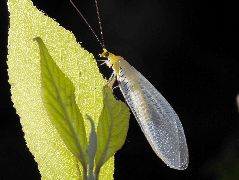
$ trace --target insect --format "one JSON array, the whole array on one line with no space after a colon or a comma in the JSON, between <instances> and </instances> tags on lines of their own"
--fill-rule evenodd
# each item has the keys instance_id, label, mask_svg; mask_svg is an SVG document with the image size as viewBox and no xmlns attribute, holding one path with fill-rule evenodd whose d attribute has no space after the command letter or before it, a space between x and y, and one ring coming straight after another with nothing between
<instances>
[{"instance_id":1,"label":"insect","mask_svg":"<svg viewBox=\"0 0 239 180\"><path fill-rule=\"evenodd\" d=\"M110 52L105 48L101 22L97 2L97 0L95 2L101 34L101 42L85 18L72 1L70 0L71 3L75 8L86 23L102 47L103 51L100 55L101 57L106 58L106 60L102 60L108 67L113 69L113 73L108 82L112 86L117 79L119 87L128 105L133 113L145 136L152 148L159 158L161 158L169 167L180 170L186 169L189 163L188 150L183 128L178 116L167 101L151 83L122 57L114 54Z\"/></svg>"}]
</instances>

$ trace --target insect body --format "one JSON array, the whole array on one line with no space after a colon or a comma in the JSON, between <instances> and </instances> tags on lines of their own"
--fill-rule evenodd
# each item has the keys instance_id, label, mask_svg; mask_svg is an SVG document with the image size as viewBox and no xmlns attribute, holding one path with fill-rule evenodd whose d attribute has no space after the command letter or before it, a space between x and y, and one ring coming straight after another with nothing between
<instances>
[{"instance_id":1,"label":"insect body","mask_svg":"<svg viewBox=\"0 0 239 180\"><path fill-rule=\"evenodd\" d=\"M111 53L104 49L103 53L100 56L108 59L106 63L108 66L113 68L113 75L112 79L118 79L120 89L127 103L131 109L143 132L155 153L169 166L172 168L180 170L187 168L188 164L188 151L185 137L182 125L177 115L173 109L170 105L166 100L147 79L125 60L122 56L117 56Z\"/></svg>"},{"instance_id":2,"label":"insect body","mask_svg":"<svg viewBox=\"0 0 239 180\"><path fill-rule=\"evenodd\" d=\"M123 57L115 55L106 50L105 47L98 7L97 0L95 2L99 23L102 42L98 37L81 12L77 8L75 4L70 0L71 3L85 22L100 44L104 51L100 55L100 56L108 59L103 61L107 66L113 69L113 73L109 81L109 85L112 86L117 78L120 89L126 101L133 113L150 145L154 151L169 167L180 170L186 169L188 165L188 150L183 128L181 123L176 113L167 101L147 79L124 59Z\"/></svg>"}]
</instances>

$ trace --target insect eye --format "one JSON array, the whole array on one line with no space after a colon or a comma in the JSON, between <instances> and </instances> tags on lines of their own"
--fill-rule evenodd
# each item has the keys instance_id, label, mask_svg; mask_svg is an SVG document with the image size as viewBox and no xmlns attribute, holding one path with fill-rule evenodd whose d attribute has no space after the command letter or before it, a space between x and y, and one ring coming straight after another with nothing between
<instances>
[{"instance_id":1,"label":"insect eye","mask_svg":"<svg viewBox=\"0 0 239 180\"><path fill-rule=\"evenodd\" d=\"M105 52L104 55L107 59L109 55L109 52Z\"/></svg>"}]
</instances>

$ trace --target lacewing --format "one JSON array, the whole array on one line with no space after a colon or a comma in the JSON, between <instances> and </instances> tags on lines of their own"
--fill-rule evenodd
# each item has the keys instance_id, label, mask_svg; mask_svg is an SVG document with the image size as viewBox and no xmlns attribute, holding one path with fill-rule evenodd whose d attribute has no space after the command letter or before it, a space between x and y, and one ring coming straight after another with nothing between
<instances>
[{"instance_id":1,"label":"lacewing","mask_svg":"<svg viewBox=\"0 0 239 180\"><path fill-rule=\"evenodd\" d=\"M108 59L106 61L107 66L113 69L112 81L117 78L119 87L126 101L134 115L140 126L144 134L152 148L159 158L161 158L169 167L180 170L186 169L188 165L189 160L188 155L188 150L183 128L178 116L168 102L146 78L132 66L121 56L117 56L111 53L104 49L103 53L100 56Z\"/></svg>"},{"instance_id":2,"label":"lacewing","mask_svg":"<svg viewBox=\"0 0 239 180\"><path fill-rule=\"evenodd\" d=\"M101 42L100 40L91 26L81 12L71 0L70 1L71 3L85 22L103 49L103 53L99 54L108 60L101 60L109 67L113 69L113 73L109 81L109 85L113 86L115 80L117 80L121 91L126 101L134 115L150 145L159 158L161 158L169 167L180 170L186 169L189 161L187 144L183 128L178 116L168 102L148 80L122 57L109 52L105 48L101 22L97 1L95 0L97 14L101 35Z\"/></svg>"}]
</instances>

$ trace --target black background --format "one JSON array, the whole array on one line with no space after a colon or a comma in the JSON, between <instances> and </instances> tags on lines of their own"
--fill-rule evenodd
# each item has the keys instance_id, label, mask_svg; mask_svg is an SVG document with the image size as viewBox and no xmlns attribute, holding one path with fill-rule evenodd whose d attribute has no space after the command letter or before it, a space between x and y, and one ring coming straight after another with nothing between
<instances>
[{"instance_id":1,"label":"black background","mask_svg":"<svg viewBox=\"0 0 239 180\"><path fill-rule=\"evenodd\" d=\"M152 151L133 116L131 116L130 126L125 146L116 154L115 171L115 179L164 180L224 179L233 180L239 179L239 154L238 113L236 105L236 96L239 90L238 52L238 6L234 2L191 0L149 0L99 0L99 6L101 13L105 40L107 49L122 56L148 79L164 96L170 103L178 114L183 124L188 144L190 159L189 168L184 171L179 171L168 168ZM33 157L26 147L19 119L10 100L10 87L8 81L6 60L7 52L7 34L9 23L6 1L0 0L0 41L1 45L0 70L0 179L40 179L40 175ZM57 21L65 28L72 31L85 48L97 56L101 51L99 44L92 35L88 28L67 0L62 1L56 0L33 0L35 5ZM96 12L93 0L76 0L77 5L93 27L98 32ZM104 66L99 68L107 78L111 72ZM115 90L116 96L122 99L119 90Z\"/></svg>"}]
</instances>

